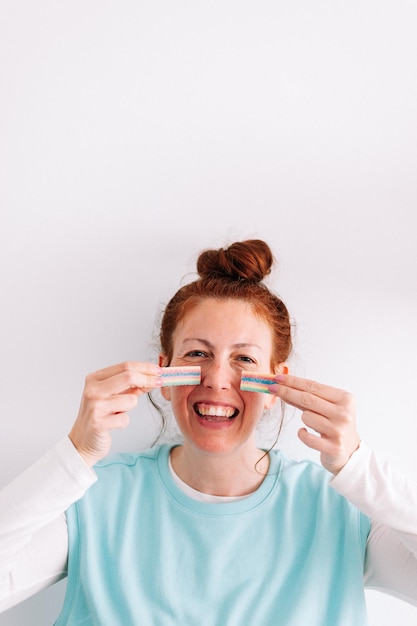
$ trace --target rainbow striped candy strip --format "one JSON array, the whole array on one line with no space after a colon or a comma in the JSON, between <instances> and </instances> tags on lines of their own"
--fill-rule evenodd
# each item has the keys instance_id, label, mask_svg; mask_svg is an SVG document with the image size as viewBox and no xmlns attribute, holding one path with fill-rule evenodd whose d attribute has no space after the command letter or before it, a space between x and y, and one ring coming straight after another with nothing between
<instances>
[{"instance_id":1,"label":"rainbow striped candy strip","mask_svg":"<svg viewBox=\"0 0 417 626\"><path fill-rule=\"evenodd\" d=\"M171 386L192 385L196 385L200 384L201 378L201 366L178 366L176 367L164 367L161 374L163 387Z\"/></svg>"},{"instance_id":2,"label":"rainbow striped candy strip","mask_svg":"<svg viewBox=\"0 0 417 626\"><path fill-rule=\"evenodd\" d=\"M271 384L276 384L275 375L270 373L264 373L248 371L243 371L241 375L241 380L240 389L246 391L258 392L267 393L271 393L270 388Z\"/></svg>"}]
</instances>

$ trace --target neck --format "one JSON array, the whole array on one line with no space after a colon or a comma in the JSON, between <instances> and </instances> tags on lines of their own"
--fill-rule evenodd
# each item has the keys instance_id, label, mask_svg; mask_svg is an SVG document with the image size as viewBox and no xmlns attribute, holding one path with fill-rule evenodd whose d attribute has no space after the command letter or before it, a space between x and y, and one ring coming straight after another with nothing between
<instances>
[{"instance_id":1,"label":"neck","mask_svg":"<svg viewBox=\"0 0 417 626\"><path fill-rule=\"evenodd\" d=\"M263 481L269 467L269 455L264 456L264 451L254 447L247 450L241 450L225 453L209 453L198 450L185 444L175 447L171 452L171 460L174 471L189 486L201 492L213 495L224 496L239 496L246 495L256 490Z\"/></svg>"}]
</instances>

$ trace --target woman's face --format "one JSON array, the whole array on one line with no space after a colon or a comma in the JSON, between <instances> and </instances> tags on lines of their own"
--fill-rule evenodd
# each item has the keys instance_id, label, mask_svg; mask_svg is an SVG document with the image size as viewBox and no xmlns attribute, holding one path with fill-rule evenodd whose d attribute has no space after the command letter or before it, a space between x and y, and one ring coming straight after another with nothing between
<instances>
[{"instance_id":1,"label":"woman's face","mask_svg":"<svg viewBox=\"0 0 417 626\"><path fill-rule=\"evenodd\" d=\"M270 408L276 399L273 395L240 391L241 371L248 370L270 372L272 341L271 331L268 325L253 313L252 307L243 300L217 300L210 298L203 300L190 310L178 326L174 334L172 366L201 365L201 385L166 388L162 390L164 397L170 401L179 427L184 437L184 445L191 445L207 452L224 453L242 446L255 447L254 431L264 409Z\"/></svg>"}]
</instances>

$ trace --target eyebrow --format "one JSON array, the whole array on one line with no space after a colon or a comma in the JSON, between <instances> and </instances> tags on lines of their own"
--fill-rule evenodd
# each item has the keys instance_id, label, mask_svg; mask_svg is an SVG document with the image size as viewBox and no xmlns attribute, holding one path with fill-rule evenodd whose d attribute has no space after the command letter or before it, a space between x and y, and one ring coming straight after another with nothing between
<instances>
[{"instance_id":1,"label":"eyebrow","mask_svg":"<svg viewBox=\"0 0 417 626\"><path fill-rule=\"evenodd\" d=\"M196 337L197 338L188 338L184 339L182 343L184 344L188 342L199 342L203 344L209 348L213 350L214 346L212 343L205 339ZM247 348L250 347L254 347L260 350L262 350L262 349L258 344L254 344L246 342L241 342L232 345L232 348L237 349Z\"/></svg>"}]
</instances>

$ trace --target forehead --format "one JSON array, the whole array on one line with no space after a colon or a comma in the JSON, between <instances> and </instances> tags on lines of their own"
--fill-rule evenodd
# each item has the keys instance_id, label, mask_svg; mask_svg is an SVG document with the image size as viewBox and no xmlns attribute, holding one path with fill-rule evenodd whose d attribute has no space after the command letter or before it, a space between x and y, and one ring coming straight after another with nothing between
<instances>
[{"instance_id":1,"label":"forehead","mask_svg":"<svg viewBox=\"0 0 417 626\"><path fill-rule=\"evenodd\" d=\"M216 339L233 343L257 343L261 342L269 346L272 342L272 334L269 326L254 310L251 304L239 299L222 299L206 298L195 304L183 317L174 334L174 340L182 340L188 337L203 337L212 341Z\"/></svg>"}]
</instances>

